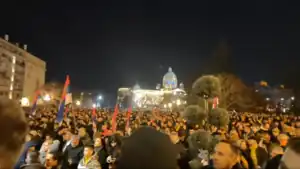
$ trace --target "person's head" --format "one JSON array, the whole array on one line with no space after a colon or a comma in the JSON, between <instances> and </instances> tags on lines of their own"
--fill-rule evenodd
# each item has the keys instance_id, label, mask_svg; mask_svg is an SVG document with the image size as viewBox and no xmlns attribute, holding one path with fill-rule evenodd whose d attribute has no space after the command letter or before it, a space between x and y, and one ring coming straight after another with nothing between
<instances>
[{"instance_id":1,"label":"person's head","mask_svg":"<svg viewBox=\"0 0 300 169\"><path fill-rule=\"evenodd\" d=\"M280 130L278 128L274 128L273 130L272 128L272 135L276 137L280 134Z\"/></svg>"},{"instance_id":2,"label":"person's head","mask_svg":"<svg viewBox=\"0 0 300 169\"><path fill-rule=\"evenodd\" d=\"M52 142L54 139L54 137L52 133L48 133L47 135L46 133L46 137L45 140L48 141Z\"/></svg>"},{"instance_id":3,"label":"person's head","mask_svg":"<svg viewBox=\"0 0 300 169\"><path fill-rule=\"evenodd\" d=\"M28 152L26 156L26 159L25 160L27 164L38 163L39 163L39 152L35 151L30 151L32 152Z\"/></svg>"},{"instance_id":4,"label":"person's head","mask_svg":"<svg viewBox=\"0 0 300 169\"><path fill-rule=\"evenodd\" d=\"M15 102L6 98L0 98L0 154L0 160L1 168L13 168L14 164L15 164L17 159L18 159L23 147L28 130L28 125L25 117L25 113L22 110L18 103Z\"/></svg>"},{"instance_id":5,"label":"person's head","mask_svg":"<svg viewBox=\"0 0 300 169\"><path fill-rule=\"evenodd\" d=\"M102 141L101 137L95 137L94 142L94 147L101 147L102 145Z\"/></svg>"},{"instance_id":6,"label":"person's head","mask_svg":"<svg viewBox=\"0 0 300 169\"><path fill-rule=\"evenodd\" d=\"M72 138L71 143L72 147L74 147L78 146L80 141L80 137L76 135L73 135Z\"/></svg>"},{"instance_id":7,"label":"person's head","mask_svg":"<svg viewBox=\"0 0 300 169\"><path fill-rule=\"evenodd\" d=\"M58 160L59 162L58 158L58 154L54 153L50 153L52 152L48 153L47 153L46 157L45 166L48 167L54 167L58 166Z\"/></svg>"},{"instance_id":8,"label":"person's head","mask_svg":"<svg viewBox=\"0 0 300 169\"><path fill-rule=\"evenodd\" d=\"M67 141L71 140L72 137L72 133L69 131L65 131L65 133L63 135L63 140Z\"/></svg>"},{"instance_id":9,"label":"person's head","mask_svg":"<svg viewBox=\"0 0 300 169\"><path fill-rule=\"evenodd\" d=\"M300 138L298 137L296 138L291 138L288 143L287 148L283 155L281 159L281 162L279 168L282 169L296 169L300 168L300 162L299 164L300 158Z\"/></svg>"},{"instance_id":10,"label":"person's head","mask_svg":"<svg viewBox=\"0 0 300 169\"><path fill-rule=\"evenodd\" d=\"M178 134L179 133L175 131L171 131L169 135L170 138L173 143L175 144L179 141L180 141Z\"/></svg>"},{"instance_id":11,"label":"person's head","mask_svg":"<svg viewBox=\"0 0 300 169\"><path fill-rule=\"evenodd\" d=\"M80 137L85 137L86 135L86 128L82 127L80 129L79 127L78 134Z\"/></svg>"},{"instance_id":12,"label":"person's head","mask_svg":"<svg viewBox=\"0 0 300 169\"><path fill-rule=\"evenodd\" d=\"M271 150L270 157L271 155L271 159L272 158L278 155L282 155L284 152L283 148L278 145L275 145Z\"/></svg>"},{"instance_id":13,"label":"person's head","mask_svg":"<svg viewBox=\"0 0 300 169\"><path fill-rule=\"evenodd\" d=\"M94 151L94 147L92 145L88 145L84 147L84 157L91 157L92 156Z\"/></svg>"},{"instance_id":14,"label":"person's head","mask_svg":"<svg viewBox=\"0 0 300 169\"><path fill-rule=\"evenodd\" d=\"M238 161L239 153L239 149L230 142L224 141L222 141L216 145L214 154L213 155L213 164L216 169L225 169L233 167Z\"/></svg>"},{"instance_id":15,"label":"person's head","mask_svg":"<svg viewBox=\"0 0 300 169\"><path fill-rule=\"evenodd\" d=\"M280 134L280 136L279 134L277 138L281 146L286 146L288 142L289 138L286 134Z\"/></svg>"}]
</instances>

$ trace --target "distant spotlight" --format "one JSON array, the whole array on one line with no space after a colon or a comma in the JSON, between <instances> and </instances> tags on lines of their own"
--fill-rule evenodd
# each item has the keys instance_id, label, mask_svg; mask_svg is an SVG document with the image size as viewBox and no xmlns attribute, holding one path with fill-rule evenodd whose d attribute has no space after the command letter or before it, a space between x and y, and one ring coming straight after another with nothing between
<instances>
[{"instance_id":1,"label":"distant spotlight","mask_svg":"<svg viewBox=\"0 0 300 169\"><path fill-rule=\"evenodd\" d=\"M294 95L292 98L291 96L291 100L295 100L295 99Z\"/></svg>"},{"instance_id":2,"label":"distant spotlight","mask_svg":"<svg viewBox=\"0 0 300 169\"><path fill-rule=\"evenodd\" d=\"M281 98L281 101L285 100L283 99L285 98Z\"/></svg>"},{"instance_id":3,"label":"distant spotlight","mask_svg":"<svg viewBox=\"0 0 300 169\"><path fill-rule=\"evenodd\" d=\"M271 98L266 98L266 101L269 101L270 99Z\"/></svg>"},{"instance_id":4,"label":"distant spotlight","mask_svg":"<svg viewBox=\"0 0 300 169\"><path fill-rule=\"evenodd\" d=\"M102 95L98 96L98 100L102 100L102 96L100 96Z\"/></svg>"}]
</instances>

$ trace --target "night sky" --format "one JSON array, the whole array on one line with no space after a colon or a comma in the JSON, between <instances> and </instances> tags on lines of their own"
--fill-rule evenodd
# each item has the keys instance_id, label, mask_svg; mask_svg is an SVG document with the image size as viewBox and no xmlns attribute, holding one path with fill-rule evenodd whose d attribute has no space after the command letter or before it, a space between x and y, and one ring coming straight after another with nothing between
<instances>
[{"instance_id":1,"label":"night sky","mask_svg":"<svg viewBox=\"0 0 300 169\"><path fill-rule=\"evenodd\" d=\"M11 41L28 44L28 50L47 62L47 81L64 81L66 73L70 75L72 85L84 89L103 90L107 92L116 92L118 87L127 86L133 86L137 81L143 87L155 88L155 83L160 83L169 66L171 66L179 79L187 85L216 64L225 63L239 76L249 84L263 79L274 85L284 83L296 86L298 80L292 76L299 74L300 54L300 18L299 5L287 1L269 0L246 1L242 0L231 1L217 0L174 1L160 0L136 0L128 1L124 0L70 1L29 1L11 2L1 2L0 19L0 35L9 34ZM221 43L226 45L231 53L226 57L213 57Z\"/></svg>"}]
</instances>

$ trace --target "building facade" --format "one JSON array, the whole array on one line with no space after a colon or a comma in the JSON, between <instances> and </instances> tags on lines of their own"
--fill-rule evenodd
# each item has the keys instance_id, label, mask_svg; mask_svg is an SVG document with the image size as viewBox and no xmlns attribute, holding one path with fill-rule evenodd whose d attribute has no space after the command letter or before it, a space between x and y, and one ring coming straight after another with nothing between
<instances>
[{"instance_id":1,"label":"building facade","mask_svg":"<svg viewBox=\"0 0 300 169\"><path fill-rule=\"evenodd\" d=\"M10 42L7 34L4 38L0 38L0 96L7 97L11 99L19 100L24 97L31 98L33 97L35 91L44 85L45 81L46 65L45 61L42 60L31 54L27 50L27 45L23 45L22 47L18 44L14 44Z\"/></svg>"}]
</instances>

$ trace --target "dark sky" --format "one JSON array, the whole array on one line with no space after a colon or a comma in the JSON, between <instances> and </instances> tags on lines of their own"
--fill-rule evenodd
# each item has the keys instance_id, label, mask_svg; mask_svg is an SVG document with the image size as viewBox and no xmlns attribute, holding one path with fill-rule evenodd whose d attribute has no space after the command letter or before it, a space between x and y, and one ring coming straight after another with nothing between
<instances>
[{"instance_id":1,"label":"dark sky","mask_svg":"<svg viewBox=\"0 0 300 169\"><path fill-rule=\"evenodd\" d=\"M226 40L232 52L231 58L231 65L236 73L244 80L250 83L263 79L273 84L284 83L291 83L291 76L297 73L300 62L300 18L299 5L287 1L269 0L246 1L242 0L231 1L217 0L171 1L163 0L105 0L91 1L87 0L39 1L25 1L15 2L11 1L1 2L0 21L0 35L9 34L13 42L27 43L29 51L47 62L47 81L56 80L63 81L66 74L70 75L72 84L79 88L105 90L109 92L115 92L118 87L132 85L138 82L143 86L153 87L161 81L163 75L171 65L179 80L188 84L204 72L208 65L212 64L210 58L221 40Z\"/></svg>"}]
</instances>

